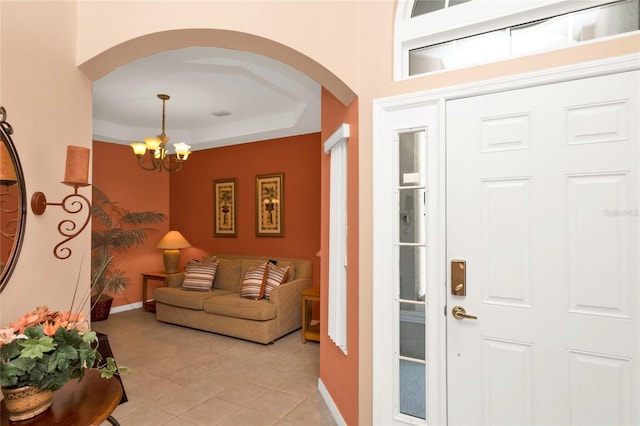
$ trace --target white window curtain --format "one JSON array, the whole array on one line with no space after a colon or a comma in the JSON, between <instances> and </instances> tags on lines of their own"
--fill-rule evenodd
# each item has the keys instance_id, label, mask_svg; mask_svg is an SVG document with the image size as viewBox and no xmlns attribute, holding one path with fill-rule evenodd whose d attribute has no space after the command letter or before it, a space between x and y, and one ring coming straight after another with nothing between
<instances>
[{"instance_id":1,"label":"white window curtain","mask_svg":"<svg viewBox=\"0 0 640 426\"><path fill-rule=\"evenodd\" d=\"M349 135L349 124L342 124L340 128L330 137L325 141L324 148L325 154L331 154L330 169L330 187L329 262L328 315L328 336L346 355L347 351L347 225L347 143Z\"/></svg>"}]
</instances>

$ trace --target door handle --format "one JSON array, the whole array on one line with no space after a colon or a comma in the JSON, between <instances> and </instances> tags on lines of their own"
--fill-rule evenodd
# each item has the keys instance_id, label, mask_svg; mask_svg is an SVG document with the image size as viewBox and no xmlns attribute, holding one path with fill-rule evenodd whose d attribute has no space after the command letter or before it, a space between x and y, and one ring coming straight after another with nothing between
<instances>
[{"instance_id":1,"label":"door handle","mask_svg":"<svg viewBox=\"0 0 640 426\"><path fill-rule=\"evenodd\" d=\"M466 314L466 310L463 307L459 306L454 306L452 309L452 314L454 318L459 320L466 319L470 319L477 320L477 316L470 315Z\"/></svg>"}]
</instances>

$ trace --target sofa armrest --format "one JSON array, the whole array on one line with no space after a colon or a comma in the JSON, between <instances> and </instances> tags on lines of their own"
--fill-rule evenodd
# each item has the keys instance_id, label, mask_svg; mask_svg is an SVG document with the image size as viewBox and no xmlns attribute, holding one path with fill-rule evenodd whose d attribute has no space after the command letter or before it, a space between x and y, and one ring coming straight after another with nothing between
<instances>
[{"instance_id":1,"label":"sofa armrest","mask_svg":"<svg viewBox=\"0 0 640 426\"><path fill-rule=\"evenodd\" d=\"M180 288L182 285L184 278L184 272L174 274L170 274L167 279L167 286L171 288Z\"/></svg>"},{"instance_id":2,"label":"sofa armrest","mask_svg":"<svg viewBox=\"0 0 640 426\"><path fill-rule=\"evenodd\" d=\"M302 302L301 290L312 287L312 279L306 279L297 279L283 284L273 289L270 295L270 303L276 304L277 314L277 324L278 336L282 336L297 329L301 328L302 322L301 310Z\"/></svg>"},{"instance_id":3,"label":"sofa armrest","mask_svg":"<svg viewBox=\"0 0 640 426\"><path fill-rule=\"evenodd\" d=\"M272 290L269 301L274 304L282 306L293 304L300 305L302 298L300 292L304 289L312 287L312 279L295 279L295 280L282 284Z\"/></svg>"}]
</instances>

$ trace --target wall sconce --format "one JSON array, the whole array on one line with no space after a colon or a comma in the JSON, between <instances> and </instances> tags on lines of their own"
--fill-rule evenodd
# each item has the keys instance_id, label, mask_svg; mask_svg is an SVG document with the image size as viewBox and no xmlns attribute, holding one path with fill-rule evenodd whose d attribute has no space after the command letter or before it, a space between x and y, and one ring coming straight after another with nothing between
<instances>
[{"instance_id":1,"label":"wall sconce","mask_svg":"<svg viewBox=\"0 0 640 426\"><path fill-rule=\"evenodd\" d=\"M44 193L40 192L36 192L32 195L31 204L31 208L34 214L41 215L45 212L47 205L57 206L61 206L66 213L75 214L82 212L85 206L87 207L86 216L80 228L73 220L67 219L61 221L58 225L58 231L65 239L55 246L53 251L56 258L61 259L67 259L72 253L68 247L61 247L66 243L74 238L82 232L88 224L91 214L91 203L89 199L77 192L79 187L89 186L88 177L90 150L89 148L74 146L68 146L67 151L65 175L65 180L61 183L74 187L74 192L66 197L59 203L52 203L48 202Z\"/></svg>"}]
</instances>

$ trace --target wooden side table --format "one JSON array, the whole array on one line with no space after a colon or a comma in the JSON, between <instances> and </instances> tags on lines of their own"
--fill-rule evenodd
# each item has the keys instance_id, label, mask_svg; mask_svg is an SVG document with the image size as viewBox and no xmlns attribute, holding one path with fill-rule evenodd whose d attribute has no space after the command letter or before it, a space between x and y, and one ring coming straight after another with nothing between
<instances>
[{"instance_id":1,"label":"wooden side table","mask_svg":"<svg viewBox=\"0 0 640 426\"><path fill-rule=\"evenodd\" d=\"M302 299L302 343L305 344L310 340L320 342L320 323L311 324L312 312L311 306L312 302L320 302L320 288L309 288L301 291Z\"/></svg>"},{"instance_id":2,"label":"wooden side table","mask_svg":"<svg viewBox=\"0 0 640 426\"><path fill-rule=\"evenodd\" d=\"M35 417L29 420L14 422L9 421L4 401L0 402L0 424L3 426L16 425L70 426L99 426L105 420L114 425L120 425L111 415L120 402L122 395L122 385L116 378L106 379L101 378L99 370L91 369L86 371L84 378L79 383L75 380L70 381L53 394L53 402L51 407Z\"/></svg>"},{"instance_id":3,"label":"wooden side table","mask_svg":"<svg viewBox=\"0 0 640 426\"><path fill-rule=\"evenodd\" d=\"M171 274L162 271L158 272L148 272L142 273L142 296L143 310L156 313L155 300L147 298L147 283L149 279L159 280L163 281L163 286L168 286L169 278L176 275L182 274L182 272L173 273Z\"/></svg>"}]
</instances>

